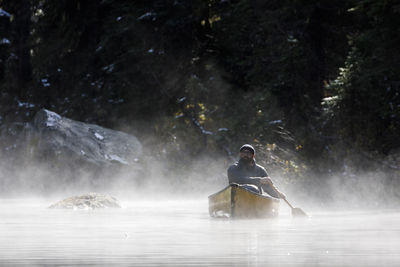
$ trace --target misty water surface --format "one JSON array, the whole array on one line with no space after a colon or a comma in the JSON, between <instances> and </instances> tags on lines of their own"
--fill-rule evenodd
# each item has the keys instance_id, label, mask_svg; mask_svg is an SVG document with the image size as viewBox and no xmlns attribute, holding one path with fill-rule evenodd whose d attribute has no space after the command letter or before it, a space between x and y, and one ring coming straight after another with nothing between
<instances>
[{"instance_id":1,"label":"misty water surface","mask_svg":"<svg viewBox=\"0 0 400 267\"><path fill-rule=\"evenodd\" d=\"M281 266L400 266L400 212L389 211L327 212L312 212L312 219L292 220L289 211L284 206L279 219L219 220L210 218L207 211L207 198L201 200L151 201L122 201L125 207L121 209L82 211L47 209L49 202L34 200L0 200L0 265L4 266L13 264L24 265L88 265L171 266Z\"/></svg>"}]
</instances>

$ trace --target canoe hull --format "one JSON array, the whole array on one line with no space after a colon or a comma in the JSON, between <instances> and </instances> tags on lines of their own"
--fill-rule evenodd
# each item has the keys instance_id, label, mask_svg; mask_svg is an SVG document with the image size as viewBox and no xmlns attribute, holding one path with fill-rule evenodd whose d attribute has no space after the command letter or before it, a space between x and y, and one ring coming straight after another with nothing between
<instances>
[{"instance_id":1,"label":"canoe hull","mask_svg":"<svg viewBox=\"0 0 400 267\"><path fill-rule=\"evenodd\" d=\"M228 218L232 217L237 218L249 218L272 217L276 217L279 213L279 199L264 195L261 195L236 184L231 184L222 190L208 197L209 201L209 213L211 217L223 217Z\"/></svg>"}]
</instances>

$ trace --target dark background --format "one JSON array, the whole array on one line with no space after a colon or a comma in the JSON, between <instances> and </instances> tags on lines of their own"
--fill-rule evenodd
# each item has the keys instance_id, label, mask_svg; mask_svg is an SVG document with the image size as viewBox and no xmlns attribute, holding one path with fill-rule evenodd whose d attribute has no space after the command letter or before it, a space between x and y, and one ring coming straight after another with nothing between
<instances>
[{"instance_id":1,"label":"dark background","mask_svg":"<svg viewBox=\"0 0 400 267\"><path fill-rule=\"evenodd\" d=\"M165 162L169 170L190 169L199 158L226 158L226 164L231 163L242 143L251 143L257 148L257 160L268 169L281 174L289 183L293 181L317 185L335 175L345 180L355 176L362 182L365 172L379 172L387 192L397 196L400 155L399 145L400 111L400 5L398 1L350 0L269 0L145 0L125 1L103 0L0 0L0 123L3 148L9 146L7 137L14 134L13 126L30 121L38 109L45 108L72 119L96 124L136 135L157 160Z\"/></svg>"}]
</instances>

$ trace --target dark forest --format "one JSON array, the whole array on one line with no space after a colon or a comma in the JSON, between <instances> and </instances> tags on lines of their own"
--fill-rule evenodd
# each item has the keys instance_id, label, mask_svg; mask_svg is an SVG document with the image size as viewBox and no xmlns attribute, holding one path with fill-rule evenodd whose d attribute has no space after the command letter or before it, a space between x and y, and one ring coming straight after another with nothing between
<instances>
[{"instance_id":1,"label":"dark forest","mask_svg":"<svg viewBox=\"0 0 400 267\"><path fill-rule=\"evenodd\" d=\"M148 0L144 1L84 0L0 0L0 141L3 153L20 129L43 107L68 118L126 132L137 136L156 160L167 162L168 170L190 169L197 160L204 157L224 159L229 165L234 159L241 144L250 143L257 149L257 160L274 174L280 173L286 183L317 186L334 176L346 181L355 177L362 183L365 173L380 173L387 194L398 197L400 162L400 27L400 2L388 0L322 0L269 1L253 0ZM365 178L365 182L371 183L371 178Z\"/></svg>"}]
</instances>

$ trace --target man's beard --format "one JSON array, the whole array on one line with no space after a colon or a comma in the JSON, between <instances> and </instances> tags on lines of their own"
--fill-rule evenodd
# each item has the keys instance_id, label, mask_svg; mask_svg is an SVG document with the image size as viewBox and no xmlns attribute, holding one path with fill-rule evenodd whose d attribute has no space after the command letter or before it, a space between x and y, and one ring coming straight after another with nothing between
<instances>
[{"instance_id":1,"label":"man's beard","mask_svg":"<svg viewBox=\"0 0 400 267\"><path fill-rule=\"evenodd\" d=\"M244 158L240 158L239 161L239 162L247 165L248 164L252 162L254 160L252 158L242 157Z\"/></svg>"}]
</instances>

